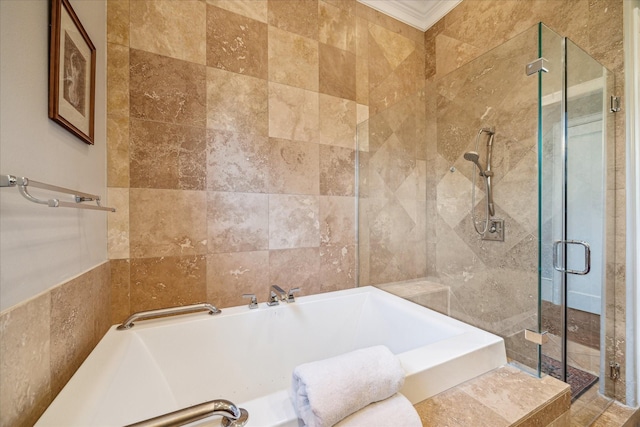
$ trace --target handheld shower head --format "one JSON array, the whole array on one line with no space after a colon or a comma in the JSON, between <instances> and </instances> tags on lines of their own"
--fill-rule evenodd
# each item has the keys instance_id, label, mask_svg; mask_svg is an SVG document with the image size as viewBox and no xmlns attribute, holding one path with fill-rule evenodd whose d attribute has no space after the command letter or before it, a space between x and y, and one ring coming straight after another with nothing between
<instances>
[{"instance_id":1,"label":"handheld shower head","mask_svg":"<svg viewBox=\"0 0 640 427\"><path fill-rule=\"evenodd\" d=\"M479 169L481 174L481 176L484 171L484 170L480 163L479 159L479 155L477 152L473 151L469 151L469 152L464 153L464 159L468 161L473 162Z\"/></svg>"}]
</instances>

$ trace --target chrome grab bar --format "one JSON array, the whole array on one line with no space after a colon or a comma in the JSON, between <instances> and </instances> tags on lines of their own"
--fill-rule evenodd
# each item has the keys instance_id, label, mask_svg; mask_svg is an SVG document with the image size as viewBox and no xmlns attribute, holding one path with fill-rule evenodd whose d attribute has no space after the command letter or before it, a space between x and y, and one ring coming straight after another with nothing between
<instances>
[{"instance_id":1,"label":"chrome grab bar","mask_svg":"<svg viewBox=\"0 0 640 427\"><path fill-rule=\"evenodd\" d=\"M170 316L170 315L190 313L200 311L209 311L209 314L213 315L221 313L221 310L210 304L206 303L197 304L159 309L139 312L133 314L117 327L118 330L126 330L134 326L134 321L148 319L148 318Z\"/></svg>"},{"instance_id":2,"label":"chrome grab bar","mask_svg":"<svg viewBox=\"0 0 640 427\"><path fill-rule=\"evenodd\" d=\"M243 427L248 421L248 413L244 408L239 408L230 401L222 399L217 399L189 407L126 426L127 427L168 427L179 426L215 415L223 415L222 425L225 427Z\"/></svg>"}]
</instances>

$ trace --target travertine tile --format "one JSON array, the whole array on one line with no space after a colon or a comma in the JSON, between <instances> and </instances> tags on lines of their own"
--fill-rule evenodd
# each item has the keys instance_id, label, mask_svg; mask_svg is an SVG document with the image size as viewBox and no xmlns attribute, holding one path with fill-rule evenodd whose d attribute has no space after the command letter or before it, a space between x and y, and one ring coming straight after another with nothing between
<instances>
[{"instance_id":1,"label":"travertine tile","mask_svg":"<svg viewBox=\"0 0 640 427\"><path fill-rule=\"evenodd\" d=\"M324 145L320 145L320 195L345 196L355 196L355 162L356 152L352 149Z\"/></svg>"},{"instance_id":2,"label":"travertine tile","mask_svg":"<svg viewBox=\"0 0 640 427\"><path fill-rule=\"evenodd\" d=\"M306 38L290 32L281 30L276 27L269 26L269 36L268 58L269 64L269 81L297 87L317 92L319 87L318 41Z\"/></svg>"},{"instance_id":3,"label":"travertine tile","mask_svg":"<svg viewBox=\"0 0 640 427\"><path fill-rule=\"evenodd\" d=\"M268 23L283 30L288 31L316 40L318 39L318 0L268 0Z\"/></svg>"},{"instance_id":4,"label":"travertine tile","mask_svg":"<svg viewBox=\"0 0 640 427\"><path fill-rule=\"evenodd\" d=\"M132 258L144 258L170 256L186 256L206 253L207 242L206 219L206 193L201 191L142 189L130 189L130 249Z\"/></svg>"},{"instance_id":5,"label":"travertine tile","mask_svg":"<svg viewBox=\"0 0 640 427\"><path fill-rule=\"evenodd\" d=\"M52 399L51 352L50 330L51 295L47 293L23 303L4 312L0 317L0 342L2 346L2 355L0 362L0 423L1 427L20 426L32 426L47 407Z\"/></svg>"},{"instance_id":6,"label":"travertine tile","mask_svg":"<svg viewBox=\"0 0 640 427\"><path fill-rule=\"evenodd\" d=\"M129 188L117 188L107 187L107 205L115 208L117 212L112 212L107 217L108 230L107 243L108 259L125 259L130 257L129 214Z\"/></svg>"},{"instance_id":7,"label":"travertine tile","mask_svg":"<svg viewBox=\"0 0 640 427\"><path fill-rule=\"evenodd\" d=\"M206 66L145 52L140 50L130 49L130 103L131 117L141 119L204 127L206 116Z\"/></svg>"},{"instance_id":8,"label":"travertine tile","mask_svg":"<svg viewBox=\"0 0 640 427\"><path fill-rule=\"evenodd\" d=\"M165 1L135 0L130 3L130 43L132 48L200 64L205 64L206 19L206 5L198 0Z\"/></svg>"},{"instance_id":9,"label":"travertine tile","mask_svg":"<svg viewBox=\"0 0 640 427\"><path fill-rule=\"evenodd\" d=\"M94 331L95 335L93 348L103 337L111 326L111 275L110 262L107 261L94 268L87 273L89 282L92 287L92 299L94 319Z\"/></svg>"},{"instance_id":10,"label":"travertine tile","mask_svg":"<svg viewBox=\"0 0 640 427\"><path fill-rule=\"evenodd\" d=\"M319 200L320 224L320 246L353 245L356 243L355 233L356 225L356 200L352 197L326 196L321 196Z\"/></svg>"},{"instance_id":11,"label":"travertine tile","mask_svg":"<svg viewBox=\"0 0 640 427\"><path fill-rule=\"evenodd\" d=\"M415 405L417 411L421 418L423 425L428 426L438 426L442 425L452 427L465 427L473 425L479 427L493 427L510 426L511 423L494 411L479 402L458 388L453 388ZM451 408L460 408L460 411L451 410Z\"/></svg>"},{"instance_id":12,"label":"travertine tile","mask_svg":"<svg viewBox=\"0 0 640 427\"><path fill-rule=\"evenodd\" d=\"M371 23L385 28L404 37L408 38L419 44L424 44L424 33L421 31L411 26L378 11L359 2L356 2L356 15L367 20Z\"/></svg>"},{"instance_id":13,"label":"travertine tile","mask_svg":"<svg viewBox=\"0 0 640 427\"><path fill-rule=\"evenodd\" d=\"M267 61L268 57L267 46L267 24L214 6L208 5L206 11L206 62L208 66L237 73L244 74L263 79L267 79Z\"/></svg>"},{"instance_id":14,"label":"travertine tile","mask_svg":"<svg viewBox=\"0 0 640 427\"><path fill-rule=\"evenodd\" d=\"M261 22L267 23L267 18L268 4L267 0L207 0L208 4L236 13Z\"/></svg>"},{"instance_id":15,"label":"travertine tile","mask_svg":"<svg viewBox=\"0 0 640 427\"><path fill-rule=\"evenodd\" d=\"M296 195L279 195L271 194L269 198L269 249L283 249L307 247L318 247L320 243L319 206L318 196Z\"/></svg>"},{"instance_id":16,"label":"travertine tile","mask_svg":"<svg viewBox=\"0 0 640 427\"><path fill-rule=\"evenodd\" d=\"M130 304L132 312L192 304L206 301L206 258L203 254L195 256L172 256L157 258L132 259L130 267Z\"/></svg>"},{"instance_id":17,"label":"travertine tile","mask_svg":"<svg viewBox=\"0 0 640 427\"><path fill-rule=\"evenodd\" d=\"M209 253L243 252L264 250L268 249L269 238L268 233L268 194L234 193L209 192L207 203L208 249Z\"/></svg>"},{"instance_id":18,"label":"travertine tile","mask_svg":"<svg viewBox=\"0 0 640 427\"><path fill-rule=\"evenodd\" d=\"M269 143L270 154L269 159L269 193L306 194L319 195L319 146L315 143L300 142L274 138L270 138Z\"/></svg>"},{"instance_id":19,"label":"travertine tile","mask_svg":"<svg viewBox=\"0 0 640 427\"><path fill-rule=\"evenodd\" d=\"M253 293L261 301L266 297L269 287L269 251L259 251L257 252L243 252L223 254L211 254L207 256L207 299L218 308L249 304L248 300L242 298L242 294Z\"/></svg>"},{"instance_id":20,"label":"travertine tile","mask_svg":"<svg viewBox=\"0 0 640 427\"><path fill-rule=\"evenodd\" d=\"M114 324L122 323L132 312L130 305L130 259L110 260L111 278L111 294L110 298L111 302L111 323Z\"/></svg>"},{"instance_id":21,"label":"travertine tile","mask_svg":"<svg viewBox=\"0 0 640 427\"><path fill-rule=\"evenodd\" d=\"M57 395L86 358L94 347L97 342L95 338L95 320L93 302L92 284L87 274L82 274L76 278L56 288L51 291L51 333L50 356L52 377L51 378L51 390L53 395Z\"/></svg>"},{"instance_id":22,"label":"travertine tile","mask_svg":"<svg viewBox=\"0 0 640 427\"><path fill-rule=\"evenodd\" d=\"M107 42L125 46L129 46L129 40L130 34L129 30L130 12L130 0L109 0L107 3Z\"/></svg>"},{"instance_id":23,"label":"travertine tile","mask_svg":"<svg viewBox=\"0 0 640 427\"><path fill-rule=\"evenodd\" d=\"M355 101L356 89L356 56L352 53L320 42L319 49L319 88L320 92L330 95Z\"/></svg>"},{"instance_id":24,"label":"travertine tile","mask_svg":"<svg viewBox=\"0 0 640 427\"><path fill-rule=\"evenodd\" d=\"M130 89L129 84L130 67L129 60L129 48L115 43L107 43L107 111L109 115L123 116L125 117L129 115L129 93Z\"/></svg>"},{"instance_id":25,"label":"travertine tile","mask_svg":"<svg viewBox=\"0 0 640 427\"><path fill-rule=\"evenodd\" d=\"M207 188L216 191L231 191L264 193L268 191L269 185L269 145L267 136L238 133L218 130L207 130Z\"/></svg>"},{"instance_id":26,"label":"travertine tile","mask_svg":"<svg viewBox=\"0 0 640 427\"><path fill-rule=\"evenodd\" d=\"M319 41L321 42L349 52L356 53L356 18L348 9L340 8L322 1L319 4Z\"/></svg>"},{"instance_id":27,"label":"travertine tile","mask_svg":"<svg viewBox=\"0 0 640 427\"><path fill-rule=\"evenodd\" d=\"M417 46L413 41L394 32L377 25L371 25L369 28L369 36L370 40L376 43L380 48L382 53L389 63L392 69L396 69L408 56L416 50Z\"/></svg>"},{"instance_id":28,"label":"travertine tile","mask_svg":"<svg viewBox=\"0 0 640 427\"><path fill-rule=\"evenodd\" d=\"M320 272L321 288L323 292L339 290L351 288L356 286L356 245L336 245L332 246L320 246Z\"/></svg>"},{"instance_id":29,"label":"travertine tile","mask_svg":"<svg viewBox=\"0 0 640 427\"><path fill-rule=\"evenodd\" d=\"M207 68L207 127L212 129L221 130L244 134L251 134L264 136L268 135L270 115L267 107L268 93L267 81L214 68Z\"/></svg>"},{"instance_id":30,"label":"travertine tile","mask_svg":"<svg viewBox=\"0 0 640 427\"><path fill-rule=\"evenodd\" d=\"M205 129L203 128L132 119L130 126L130 187L143 188L197 190L205 190L206 150Z\"/></svg>"},{"instance_id":31,"label":"travertine tile","mask_svg":"<svg viewBox=\"0 0 640 427\"><path fill-rule=\"evenodd\" d=\"M319 248L295 248L289 249L273 250L269 251L269 285L277 285L286 290L297 287L301 289L297 295L311 295L321 292L321 288L322 282L320 276L320 257Z\"/></svg>"},{"instance_id":32,"label":"travertine tile","mask_svg":"<svg viewBox=\"0 0 640 427\"><path fill-rule=\"evenodd\" d=\"M356 101L361 104L368 105L369 101L369 63L368 58L357 55L356 58Z\"/></svg>"},{"instance_id":33,"label":"travertine tile","mask_svg":"<svg viewBox=\"0 0 640 427\"><path fill-rule=\"evenodd\" d=\"M129 161L129 116L107 115L107 185L110 187L129 187L130 180Z\"/></svg>"},{"instance_id":34,"label":"travertine tile","mask_svg":"<svg viewBox=\"0 0 640 427\"><path fill-rule=\"evenodd\" d=\"M269 136L279 138L308 142L317 142L319 135L319 93L274 83L269 83L268 107L269 111Z\"/></svg>"},{"instance_id":35,"label":"travertine tile","mask_svg":"<svg viewBox=\"0 0 640 427\"><path fill-rule=\"evenodd\" d=\"M324 144L354 149L355 145L357 114L357 110L355 101L322 94L319 97L320 138L319 142Z\"/></svg>"}]
</instances>

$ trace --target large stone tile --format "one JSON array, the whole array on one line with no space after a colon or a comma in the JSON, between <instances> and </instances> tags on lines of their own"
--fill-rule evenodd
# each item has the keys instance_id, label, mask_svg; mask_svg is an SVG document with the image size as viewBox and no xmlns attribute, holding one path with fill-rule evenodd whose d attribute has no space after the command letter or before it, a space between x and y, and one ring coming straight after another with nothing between
<instances>
[{"instance_id":1,"label":"large stone tile","mask_svg":"<svg viewBox=\"0 0 640 427\"><path fill-rule=\"evenodd\" d=\"M130 30L130 0L109 0L107 3L107 39L108 43L113 43L125 46L129 46Z\"/></svg>"},{"instance_id":2,"label":"large stone tile","mask_svg":"<svg viewBox=\"0 0 640 427\"><path fill-rule=\"evenodd\" d=\"M268 194L234 193L209 192L207 204L208 248L208 253L222 253L256 251L268 249L269 238L268 233Z\"/></svg>"},{"instance_id":3,"label":"large stone tile","mask_svg":"<svg viewBox=\"0 0 640 427\"><path fill-rule=\"evenodd\" d=\"M135 0L130 2L130 44L132 48L200 64L205 64L206 18L206 11L205 4L198 0L164 1Z\"/></svg>"},{"instance_id":4,"label":"large stone tile","mask_svg":"<svg viewBox=\"0 0 640 427\"><path fill-rule=\"evenodd\" d=\"M290 32L281 30L276 27L269 26L269 35L268 57L269 65L269 81L280 83L313 91L318 91L319 85L318 44L316 40L306 38Z\"/></svg>"},{"instance_id":5,"label":"large stone tile","mask_svg":"<svg viewBox=\"0 0 640 427\"><path fill-rule=\"evenodd\" d=\"M265 23L207 4L206 13L206 63L209 67L213 67L237 73L244 74L263 79L267 78L267 68L268 60L267 43L268 31Z\"/></svg>"},{"instance_id":6,"label":"large stone tile","mask_svg":"<svg viewBox=\"0 0 640 427\"><path fill-rule=\"evenodd\" d=\"M207 135L207 188L216 191L231 191L264 193L268 191L269 185L269 145L267 136L238 133L218 130L208 130Z\"/></svg>"},{"instance_id":7,"label":"large stone tile","mask_svg":"<svg viewBox=\"0 0 640 427\"><path fill-rule=\"evenodd\" d=\"M132 119L130 127L130 186L134 188L146 188L192 190L204 190L206 177L206 145L204 128Z\"/></svg>"},{"instance_id":8,"label":"large stone tile","mask_svg":"<svg viewBox=\"0 0 640 427\"><path fill-rule=\"evenodd\" d=\"M320 272L321 288L323 292L340 290L351 288L356 286L356 245L336 245L332 246L320 246Z\"/></svg>"},{"instance_id":9,"label":"large stone tile","mask_svg":"<svg viewBox=\"0 0 640 427\"><path fill-rule=\"evenodd\" d=\"M236 13L261 22L267 23L268 4L267 0L207 0L208 4Z\"/></svg>"},{"instance_id":10,"label":"large stone tile","mask_svg":"<svg viewBox=\"0 0 640 427\"><path fill-rule=\"evenodd\" d=\"M107 113L112 115L125 116L129 116L129 107L130 91L129 82L130 76L129 47L108 42L107 47Z\"/></svg>"},{"instance_id":11,"label":"large stone tile","mask_svg":"<svg viewBox=\"0 0 640 427\"><path fill-rule=\"evenodd\" d=\"M118 259L110 261L111 277L111 294L110 298L111 302L111 323L114 324L122 323L132 312L130 305L130 271L131 259Z\"/></svg>"},{"instance_id":12,"label":"large stone tile","mask_svg":"<svg viewBox=\"0 0 640 427\"><path fill-rule=\"evenodd\" d=\"M318 0L268 0L268 23L283 30L288 31L316 40L318 39Z\"/></svg>"},{"instance_id":13,"label":"large stone tile","mask_svg":"<svg viewBox=\"0 0 640 427\"><path fill-rule=\"evenodd\" d=\"M24 426L32 426L48 406L52 398L51 355L51 342L50 333L52 326L50 322L51 304L51 295L47 293L4 312L0 317L0 342L2 346L2 356L0 360L0 411L2 415L0 422L1 427Z\"/></svg>"},{"instance_id":14,"label":"large stone tile","mask_svg":"<svg viewBox=\"0 0 640 427\"><path fill-rule=\"evenodd\" d=\"M212 129L221 130L244 134L251 134L263 136L267 136L269 127L268 88L266 80L256 78L209 67L207 71L207 127Z\"/></svg>"},{"instance_id":15,"label":"large stone tile","mask_svg":"<svg viewBox=\"0 0 640 427\"><path fill-rule=\"evenodd\" d=\"M326 196L321 196L319 208L320 216L320 246L353 245L357 242L355 234L356 226L356 200L352 197Z\"/></svg>"},{"instance_id":16,"label":"large stone tile","mask_svg":"<svg viewBox=\"0 0 640 427\"><path fill-rule=\"evenodd\" d=\"M320 276L320 255L319 248L296 248L290 249L273 250L269 251L269 285L277 285L286 290L294 288L300 288L300 292L295 295L309 295L320 293L322 284ZM260 294L259 299L264 298ZM268 294L266 291L264 297Z\"/></svg>"},{"instance_id":17,"label":"large stone tile","mask_svg":"<svg viewBox=\"0 0 640 427\"><path fill-rule=\"evenodd\" d=\"M116 212L110 213L107 217L107 225L108 229L107 242L108 259L124 259L129 258L130 254L129 212L129 188L115 188L107 187L107 205L115 208Z\"/></svg>"},{"instance_id":18,"label":"large stone tile","mask_svg":"<svg viewBox=\"0 0 640 427\"><path fill-rule=\"evenodd\" d=\"M207 256L207 299L217 307L226 307L249 304L249 300L241 298L243 294L254 293L260 302L268 295L269 285L269 251L258 251L256 252L243 252L223 254L211 254Z\"/></svg>"},{"instance_id":19,"label":"large stone tile","mask_svg":"<svg viewBox=\"0 0 640 427\"><path fill-rule=\"evenodd\" d=\"M269 193L306 194L319 195L319 146L315 143L300 142L274 138L269 139Z\"/></svg>"},{"instance_id":20,"label":"large stone tile","mask_svg":"<svg viewBox=\"0 0 640 427\"><path fill-rule=\"evenodd\" d=\"M322 1L319 4L319 41L321 42L349 52L356 53L356 17L348 9L335 6Z\"/></svg>"},{"instance_id":21,"label":"large stone tile","mask_svg":"<svg viewBox=\"0 0 640 427\"><path fill-rule=\"evenodd\" d=\"M107 115L107 185L110 187L129 187L130 180L129 159L130 155L129 150L129 116Z\"/></svg>"},{"instance_id":22,"label":"large stone tile","mask_svg":"<svg viewBox=\"0 0 640 427\"><path fill-rule=\"evenodd\" d=\"M319 94L320 143L330 145L353 149L355 149L356 141L357 106L355 101L322 94Z\"/></svg>"},{"instance_id":23,"label":"large stone tile","mask_svg":"<svg viewBox=\"0 0 640 427\"><path fill-rule=\"evenodd\" d=\"M324 195L339 196L355 196L355 165L356 151L351 149L324 145L320 145L320 194Z\"/></svg>"},{"instance_id":24,"label":"large stone tile","mask_svg":"<svg viewBox=\"0 0 640 427\"><path fill-rule=\"evenodd\" d=\"M172 256L157 258L132 259L130 267L130 301L131 311L134 312L199 303L206 301L206 258L203 254L195 256Z\"/></svg>"},{"instance_id":25,"label":"large stone tile","mask_svg":"<svg viewBox=\"0 0 640 427\"><path fill-rule=\"evenodd\" d=\"M269 116L269 136L279 138L308 142L318 142L319 134L319 93L292 87L276 83L269 83L269 98L268 102Z\"/></svg>"},{"instance_id":26,"label":"large stone tile","mask_svg":"<svg viewBox=\"0 0 640 427\"><path fill-rule=\"evenodd\" d=\"M206 118L206 66L145 52L141 50L130 49L130 109L132 118L195 126L204 127Z\"/></svg>"},{"instance_id":27,"label":"large stone tile","mask_svg":"<svg viewBox=\"0 0 640 427\"><path fill-rule=\"evenodd\" d=\"M356 59L353 53L322 43L319 44L319 86L320 92L330 95L355 101L356 89Z\"/></svg>"},{"instance_id":28,"label":"large stone tile","mask_svg":"<svg viewBox=\"0 0 640 427\"><path fill-rule=\"evenodd\" d=\"M206 253L207 243L206 218L206 191L188 191L145 189L130 189L130 249L132 258L145 258L169 256L181 256L201 254Z\"/></svg>"},{"instance_id":29,"label":"large stone tile","mask_svg":"<svg viewBox=\"0 0 640 427\"><path fill-rule=\"evenodd\" d=\"M307 247L318 247L320 243L319 206L318 196L294 195L277 195L271 194L269 198L269 249L283 249Z\"/></svg>"}]
</instances>

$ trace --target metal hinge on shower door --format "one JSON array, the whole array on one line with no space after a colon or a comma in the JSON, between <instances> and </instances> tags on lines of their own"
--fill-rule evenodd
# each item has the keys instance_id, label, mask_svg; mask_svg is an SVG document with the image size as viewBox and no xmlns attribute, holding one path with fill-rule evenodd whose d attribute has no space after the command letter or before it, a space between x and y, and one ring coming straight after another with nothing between
<instances>
[{"instance_id":1,"label":"metal hinge on shower door","mask_svg":"<svg viewBox=\"0 0 640 427\"><path fill-rule=\"evenodd\" d=\"M544 72L549 72L548 65L549 61L544 57L540 57L526 65L525 71L527 76L529 76L541 71Z\"/></svg>"},{"instance_id":2,"label":"metal hinge on shower door","mask_svg":"<svg viewBox=\"0 0 640 427\"><path fill-rule=\"evenodd\" d=\"M609 365L610 370L609 372L609 376L611 380L615 381L619 379L620 377L620 364L616 362L610 362Z\"/></svg>"},{"instance_id":3,"label":"metal hinge on shower door","mask_svg":"<svg viewBox=\"0 0 640 427\"><path fill-rule=\"evenodd\" d=\"M610 112L611 112L615 113L620 111L621 109L621 98L617 96L612 95L610 98Z\"/></svg>"}]
</instances>

